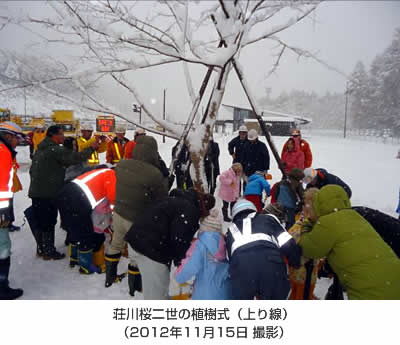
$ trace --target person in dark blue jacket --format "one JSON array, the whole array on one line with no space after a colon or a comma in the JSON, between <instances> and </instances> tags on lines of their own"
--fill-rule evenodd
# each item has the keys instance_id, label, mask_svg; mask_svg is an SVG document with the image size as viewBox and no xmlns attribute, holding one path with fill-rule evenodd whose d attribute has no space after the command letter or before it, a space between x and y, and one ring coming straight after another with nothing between
<instances>
[{"instance_id":1,"label":"person in dark blue jacket","mask_svg":"<svg viewBox=\"0 0 400 345\"><path fill-rule=\"evenodd\" d=\"M247 200L240 200L233 206L233 223L226 234L226 247L230 262L229 273L232 283L232 293L234 299L254 299L255 295L261 299L276 300L287 299L290 289L290 283L288 277L286 264L283 259L283 254L287 258L290 265L294 267L300 267L301 250L292 237L283 227L277 216L270 214L258 214L255 205Z\"/></svg>"},{"instance_id":2,"label":"person in dark blue jacket","mask_svg":"<svg viewBox=\"0 0 400 345\"><path fill-rule=\"evenodd\" d=\"M320 189L325 186L329 184L339 185L344 188L349 198L351 198L352 194L351 188L342 180L337 176L330 173L326 170L321 168L315 169L309 168L304 169L304 182L307 183L306 189L313 187Z\"/></svg>"},{"instance_id":3,"label":"person in dark blue jacket","mask_svg":"<svg viewBox=\"0 0 400 345\"><path fill-rule=\"evenodd\" d=\"M245 144L243 151L243 161L242 163L245 175L248 177L252 175L257 171L263 171L268 172L270 165L270 159L268 150L266 145L258 139L258 134L255 129L251 129L248 133L248 138L249 142Z\"/></svg>"},{"instance_id":4,"label":"person in dark blue jacket","mask_svg":"<svg viewBox=\"0 0 400 345\"><path fill-rule=\"evenodd\" d=\"M295 222L296 213L300 211L302 207L304 189L303 191L302 181L304 177L304 172L300 169L294 168L287 177L287 179L279 182L273 186L272 191L274 202L271 200L272 203L277 202L283 206L285 211L285 226L287 230L293 226Z\"/></svg>"},{"instance_id":5,"label":"person in dark blue jacket","mask_svg":"<svg viewBox=\"0 0 400 345\"><path fill-rule=\"evenodd\" d=\"M242 163L243 159L243 151L244 145L248 142L247 135L248 131L246 126L242 125L239 129L239 136L238 136L231 140L228 144L228 150L233 159L233 163Z\"/></svg>"}]
</instances>

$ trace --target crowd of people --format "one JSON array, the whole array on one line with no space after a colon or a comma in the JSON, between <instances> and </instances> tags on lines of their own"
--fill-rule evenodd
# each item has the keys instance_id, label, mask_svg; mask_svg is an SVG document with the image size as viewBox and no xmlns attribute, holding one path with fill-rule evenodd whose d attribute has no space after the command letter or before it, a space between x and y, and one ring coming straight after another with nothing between
<instances>
[{"instance_id":1,"label":"crowd of people","mask_svg":"<svg viewBox=\"0 0 400 345\"><path fill-rule=\"evenodd\" d=\"M174 278L179 284L192 284L191 299L313 299L317 276L331 276L334 282L327 298L340 299L345 291L349 299L400 299L399 221L381 212L364 207L351 207L352 190L344 181L326 170L312 168L313 158L309 144L296 129L284 145L281 156L286 176L272 186L268 183L270 163L268 148L258 137L257 131L241 125L238 136L227 145L233 165L221 174L218 161L220 152L217 142L211 140L204 160L205 174L208 182L207 193L195 190L188 171L191 163L189 147L184 145L174 164L175 175L171 175L158 151L157 141L138 127L133 140L127 140L124 127L117 127L115 138L94 134L90 125L82 125L80 138L64 138L63 128L55 125L49 127L33 149L28 196L33 203L25 212L36 243L36 256L43 260L61 260L66 256L55 248L55 226L60 212L61 226L65 231L70 268L78 267L81 275L105 273L105 288L109 287L127 277L130 296L140 291L145 299L169 299L170 270L176 266ZM15 299L23 294L23 290L10 288L8 280L11 254L12 208L13 193L21 188L17 175L16 147L22 132L12 121L0 124L0 287L0 299ZM122 254L130 257L127 273L117 273ZM222 201L222 219L214 197L219 176L218 196ZM107 164L100 164L99 155L105 151ZM105 246L107 232L111 235L111 242ZM177 188L171 190L174 176ZM224 231L223 222L227 222L228 231ZM172 156L176 156L177 144L173 149Z\"/></svg>"}]
</instances>

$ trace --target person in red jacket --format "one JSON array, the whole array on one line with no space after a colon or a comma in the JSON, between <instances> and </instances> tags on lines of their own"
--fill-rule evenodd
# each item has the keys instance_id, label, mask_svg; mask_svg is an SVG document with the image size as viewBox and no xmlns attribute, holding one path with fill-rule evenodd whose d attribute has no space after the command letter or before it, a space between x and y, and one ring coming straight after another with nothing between
<instances>
[{"instance_id":1,"label":"person in red jacket","mask_svg":"<svg viewBox=\"0 0 400 345\"><path fill-rule=\"evenodd\" d=\"M304 166L305 158L304 152L300 148L300 139L297 137L293 138L289 138L285 144L286 149L282 153L281 159L283 164L285 168L285 174L289 174L293 168L304 170Z\"/></svg>"},{"instance_id":2,"label":"person in red jacket","mask_svg":"<svg viewBox=\"0 0 400 345\"><path fill-rule=\"evenodd\" d=\"M9 226L11 218L11 213L10 204L13 197L13 183L14 171L13 162L17 154L15 149L19 141L19 136L23 135L20 127L14 123L8 121L0 124L0 211L0 300L9 300L19 298L23 293L23 289L10 289L8 279L10 267L11 246L11 242L9 234Z\"/></svg>"},{"instance_id":3,"label":"person in red jacket","mask_svg":"<svg viewBox=\"0 0 400 345\"><path fill-rule=\"evenodd\" d=\"M145 130L141 128L137 128L135 132L134 139L126 144L124 156L124 159L132 159L132 152L136 145L136 141L139 136L146 135Z\"/></svg>"},{"instance_id":4,"label":"person in red jacket","mask_svg":"<svg viewBox=\"0 0 400 345\"><path fill-rule=\"evenodd\" d=\"M125 128L121 126L117 126L116 131L116 136L113 140L108 143L107 148L106 158L106 162L112 164L117 164L121 159L125 157L125 150L129 141L125 136Z\"/></svg>"},{"instance_id":5,"label":"person in red jacket","mask_svg":"<svg viewBox=\"0 0 400 345\"><path fill-rule=\"evenodd\" d=\"M93 256L104 256L104 245L105 238L104 233L98 233L94 231L94 227L92 219L92 213L97 207L104 208L109 208L109 213L113 209L115 201L115 193L116 179L114 170L107 168L101 168L86 172L73 180L64 186L57 200L57 204L62 218L64 227L68 233L70 242L69 246L70 266L74 268L75 264L80 266L80 273L85 274L100 273L104 272L105 265L101 264L102 267L95 266Z\"/></svg>"},{"instance_id":6,"label":"person in red jacket","mask_svg":"<svg viewBox=\"0 0 400 345\"><path fill-rule=\"evenodd\" d=\"M312 166L313 158L310 146L308 142L301 137L301 133L299 129L294 129L292 133L292 138L298 138L300 141L300 148L303 153L304 151L304 168L307 168ZM287 141L283 147L282 151L282 155L287 148Z\"/></svg>"}]
</instances>

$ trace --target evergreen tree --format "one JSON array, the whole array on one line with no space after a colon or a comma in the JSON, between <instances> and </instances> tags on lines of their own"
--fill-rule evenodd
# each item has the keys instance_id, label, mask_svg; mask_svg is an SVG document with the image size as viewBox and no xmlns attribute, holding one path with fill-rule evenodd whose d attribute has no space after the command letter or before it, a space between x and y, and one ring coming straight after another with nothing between
<instances>
[{"instance_id":1,"label":"evergreen tree","mask_svg":"<svg viewBox=\"0 0 400 345\"><path fill-rule=\"evenodd\" d=\"M350 103L349 111L351 122L352 127L357 128L368 128L369 120L368 104L369 104L368 75L365 68L364 64L360 61L358 61L351 76L350 83L349 81L347 90Z\"/></svg>"}]
</instances>

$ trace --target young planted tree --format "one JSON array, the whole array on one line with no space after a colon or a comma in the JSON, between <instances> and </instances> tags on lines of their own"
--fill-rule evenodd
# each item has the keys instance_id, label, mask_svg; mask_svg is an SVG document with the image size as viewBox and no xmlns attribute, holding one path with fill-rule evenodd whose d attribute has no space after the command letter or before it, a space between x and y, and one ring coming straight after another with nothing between
<instances>
[{"instance_id":1,"label":"young planted tree","mask_svg":"<svg viewBox=\"0 0 400 345\"><path fill-rule=\"evenodd\" d=\"M240 65L239 57L242 50L251 45L267 40L275 41L282 49L272 69L276 68L285 49L306 56L312 56L303 50L287 45L278 35L308 16L317 6L320 1L283 1L225 0L197 3L182 0L178 1L140 2L106 1L68 1L47 3L52 10L52 15L44 17L21 16L15 17L2 15L0 25L20 25L40 35L47 45L56 45L65 49L78 49L80 53L79 64L64 62L65 72L61 75L49 73L40 79L20 74L19 87L33 86L51 95L62 98L87 110L95 112L112 114L155 133L166 135L188 145L192 161L191 173L196 189L207 190L203 161L225 90L228 78L232 72L236 73L256 115L260 114L248 81L245 77L245 68ZM155 114L138 89L131 77L137 70L148 70L154 67L169 64L181 64L186 78L186 88L192 103L192 110L188 109L187 124L183 129ZM135 122L131 115L120 111L117 104L107 104L86 86L103 79L107 80L110 87L123 89L135 99L145 114L166 131L160 132ZM204 66L205 76L196 94L188 65ZM78 101L53 85L60 81L72 84L83 95ZM202 123L194 128L193 123L208 86L210 96ZM264 129L270 145L279 165L280 161L268 132ZM152 6L151 15L147 15L144 7ZM36 25L46 29L45 34L37 30ZM260 126L266 127L259 116Z\"/></svg>"}]
</instances>

